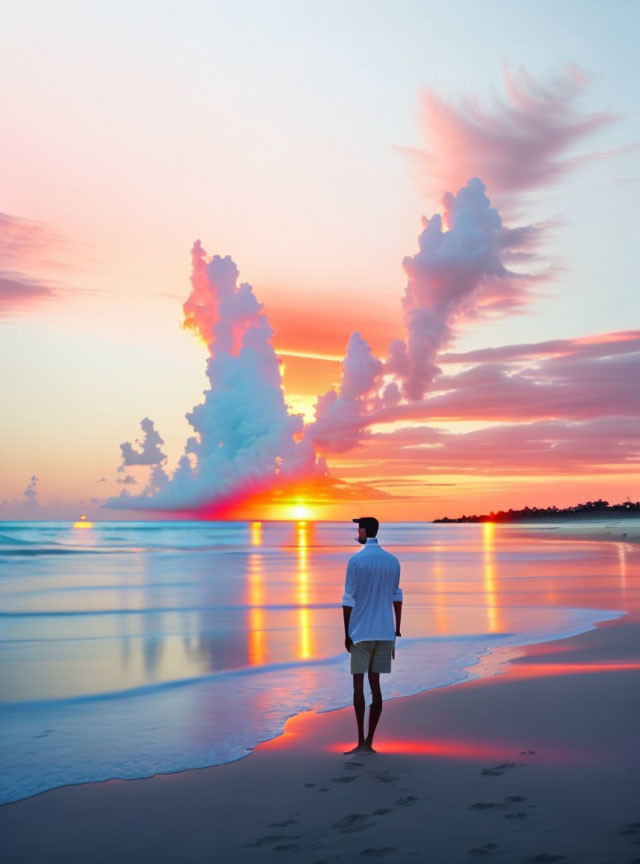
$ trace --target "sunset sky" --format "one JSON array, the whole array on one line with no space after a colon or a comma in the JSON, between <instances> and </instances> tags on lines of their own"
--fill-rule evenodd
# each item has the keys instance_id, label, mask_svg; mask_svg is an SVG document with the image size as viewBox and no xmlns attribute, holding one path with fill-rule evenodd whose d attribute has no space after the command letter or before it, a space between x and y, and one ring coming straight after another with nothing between
<instances>
[{"instance_id":1,"label":"sunset sky","mask_svg":"<svg viewBox=\"0 0 640 864\"><path fill-rule=\"evenodd\" d=\"M348 518L370 512L388 520L417 520L530 505L568 505L592 498L640 500L640 304L637 283L637 208L640 174L637 44L640 5L632 0L540 2L344 2L41 2L9 0L2 9L0 106L5 123L0 142L0 344L2 348L0 518L155 519L177 514L216 518Z\"/></svg>"}]
</instances>

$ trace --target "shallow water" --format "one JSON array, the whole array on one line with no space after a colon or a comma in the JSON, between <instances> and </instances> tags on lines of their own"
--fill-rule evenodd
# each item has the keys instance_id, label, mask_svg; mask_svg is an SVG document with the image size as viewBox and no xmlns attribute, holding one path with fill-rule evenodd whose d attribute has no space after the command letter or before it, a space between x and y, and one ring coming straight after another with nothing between
<instances>
[{"instance_id":1,"label":"shallow water","mask_svg":"<svg viewBox=\"0 0 640 864\"><path fill-rule=\"evenodd\" d=\"M15 800L59 785L92 780L136 777L219 763L242 757L259 742L279 733L287 717L306 709L326 710L350 703L351 685L343 639L340 604L347 558L358 550L352 525L328 523L100 523L89 529L75 529L68 523L4 523L0 525L0 802ZM578 633L636 606L640 572L638 548L626 543L563 541L526 536L518 526L415 524L390 524L381 531L380 543L400 557L405 598L402 630L393 675L382 679L385 696L400 696L469 678L479 657L499 647L522 645Z\"/></svg>"}]
</instances>

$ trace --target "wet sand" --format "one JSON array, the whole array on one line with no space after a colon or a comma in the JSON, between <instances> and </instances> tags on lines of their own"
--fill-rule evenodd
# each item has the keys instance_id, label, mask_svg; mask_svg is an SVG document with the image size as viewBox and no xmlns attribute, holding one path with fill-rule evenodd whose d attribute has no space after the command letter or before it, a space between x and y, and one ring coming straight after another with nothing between
<instances>
[{"instance_id":1,"label":"wet sand","mask_svg":"<svg viewBox=\"0 0 640 864\"><path fill-rule=\"evenodd\" d=\"M283 736L258 747L248 758L227 765L134 781L115 781L66 787L0 808L0 850L5 862L230 862L287 861L317 862L414 859L441 862L468 862L479 858L518 862L640 862L640 750L638 739L640 708L640 620L626 617L580 636L530 648L501 674L386 703L381 721L377 755L345 758L341 751L354 735L351 709L291 719Z\"/></svg>"},{"instance_id":2,"label":"wet sand","mask_svg":"<svg viewBox=\"0 0 640 864\"><path fill-rule=\"evenodd\" d=\"M542 536L546 539L564 539L594 541L609 541L631 543L640 543L640 521L636 519L613 519L598 520L581 520L561 522L555 522L536 521L511 524L530 536Z\"/></svg>"}]
</instances>

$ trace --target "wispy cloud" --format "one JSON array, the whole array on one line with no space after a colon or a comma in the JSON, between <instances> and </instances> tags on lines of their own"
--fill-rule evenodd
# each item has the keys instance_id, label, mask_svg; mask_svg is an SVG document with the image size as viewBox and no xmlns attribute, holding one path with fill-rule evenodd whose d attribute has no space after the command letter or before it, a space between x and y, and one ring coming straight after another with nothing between
<instances>
[{"instance_id":1,"label":"wispy cloud","mask_svg":"<svg viewBox=\"0 0 640 864\"><path fill-rule=\"evenodd\" d=\"M636 469L640 455L640 426L636 417L611 416L575 422L555 420L526 423L501 424L463 433L455 433L421 427L414 430L400 429L394 432L374 434L367 444L367 458L385 464L390 472L409 475L454 474L536 475L567 475L592 472L625 473Z\"/></svg>"},{"instance_id":2,"label":"wispy cloud","mask_svg":"<svg viewBox=\"0 0 640 864\"><path fill-rule=\"evenodd\" d=\"M65 268L64 255L67 245L63 238L41 223L27 220L5 213L0 213L0 316L13 316L41 303L63 298L73 289L59 280L35 274Z\"/></svg>"},{"instance_id":3,"label":"wispy cloud","mask_svg":"<svg viewBox=\"0 0 640 864\"><path fill-rule=\"evenodd\" d=\"M429 88L424 91L422 99L423 125L426 148L417 152L431 190L456 189L473 176L480 176L493 195L513 206L522 194L550 184L589 159L602 158L603 152L579 152L578 148L591 136L612 124L618 117L607 111L587 111L579 107L581 98L590 86L587 76L574 66L548 85L535 80L522 65L514 72L505 67L503 98L495 97L489 105L482 105L478 98L469 96L456 104L444 100Z\"/></svg>"}]
</instances>

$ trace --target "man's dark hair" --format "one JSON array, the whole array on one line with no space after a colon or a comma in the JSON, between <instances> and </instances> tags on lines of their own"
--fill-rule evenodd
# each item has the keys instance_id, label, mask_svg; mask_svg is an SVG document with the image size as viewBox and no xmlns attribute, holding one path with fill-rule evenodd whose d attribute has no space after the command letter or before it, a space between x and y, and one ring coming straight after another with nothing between
<instances>
[{"instance_id":1,"label":"man's dark hair","mask_svg":"<svg viewBox=\"0 0 640 864\"><path fill-rule=\"evenodd\" d=\"M379 523L377 519L373 517L360 517L352 520L357 522L360 528L364 528L366 533L367 537L374 538L376 537L379 529Z\"/></svg>"}]
</instances>

